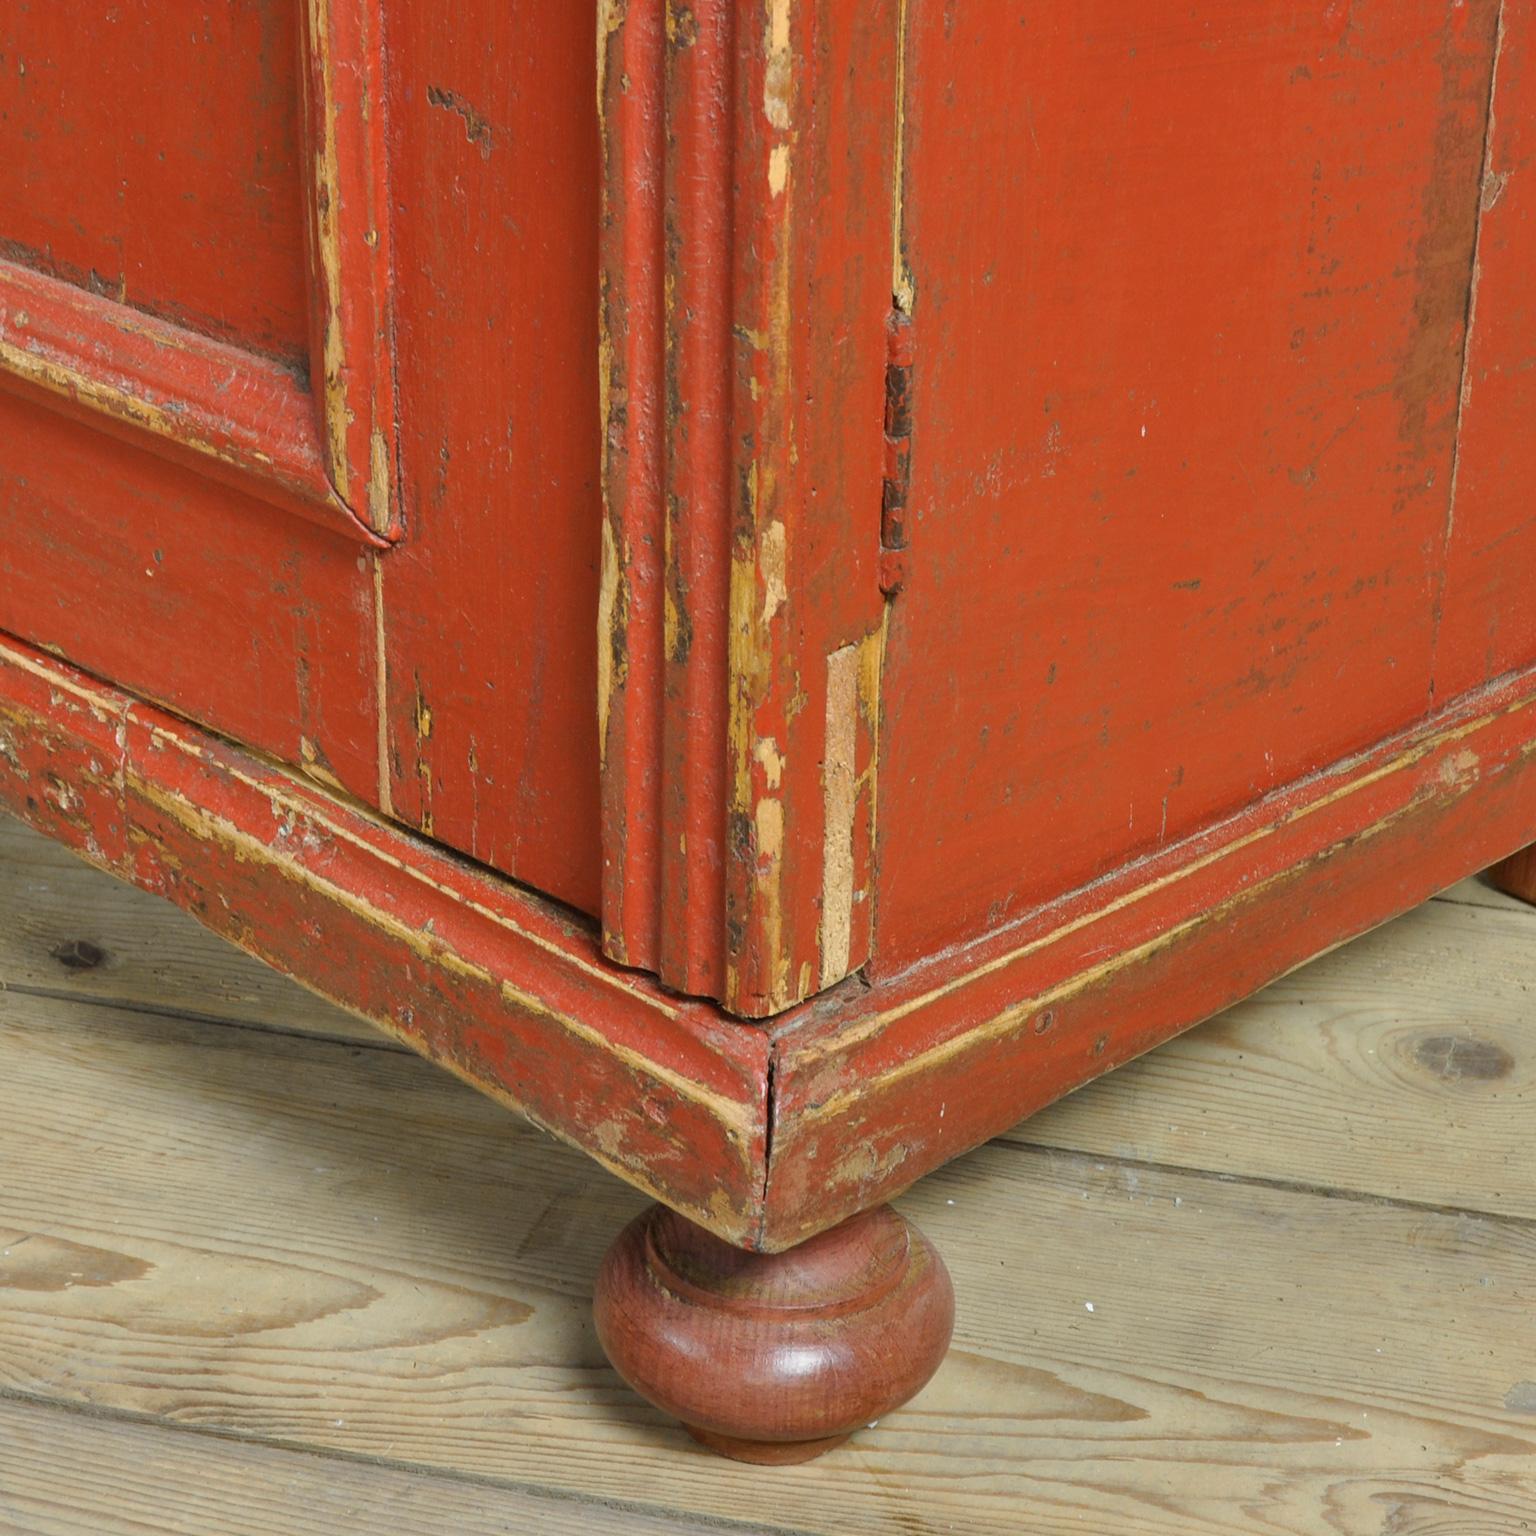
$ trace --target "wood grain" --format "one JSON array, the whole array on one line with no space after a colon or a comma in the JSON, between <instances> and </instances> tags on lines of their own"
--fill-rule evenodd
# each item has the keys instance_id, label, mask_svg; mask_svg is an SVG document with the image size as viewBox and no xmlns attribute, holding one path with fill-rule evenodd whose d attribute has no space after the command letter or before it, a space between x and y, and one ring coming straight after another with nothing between
<instances>
[{"instance_id":1,"label":"wood grain","mask_svg":"<svg viewBox=\"0 0 1536 1536\"><path fill-rule=\"evenodd\" d=\"M356 0L250 0L166 27L151 0L82 1L0 16L0 100L21 146L0 169L1 255L66 294L50 308L121 311L122 325L61 334L12 281L7 336L34 376L41 341L64 354L95 343L91 369L52 368L52 388L0 400L0 626L298 767L553 895L596 912L599 880L595 633L600 525L597 330L598 148L594 105L595 7L479 0L445 11ZM358 517L405 540L391 557L360 557L352 516L330 518L351 540L299 520L331 505L297 493L324 490L323 458ZM218 347L176 348L187 325L278 358L220 371ZM125 443L98 429L139 415L146 389L163 408ZM177 437L194 440L196 468L151 456ZM232 452L262 500L220 480ZM100 47L85 58L71 41L94 16ZM66 417L38 402L69 400L100 405ZM165 313L151 326L133 304Z\"/></svg>"},{"instance_id":2,"label":"wood grain","mask_svg":"<svg viewBox=\"0 0 1536 1536\"><path fill-rule=\"evenodd\" d=\"M1534 1516L1536 1310L1531 1307L1536 1228L1522 1221L1317 1194L1079 1155L993 1146L931 1177L902 1203L952 1262L960 1304L955 1349L930 1388L864 1440L790 1476L721 1464L636 1402L601 1363L587 1308L598 1255L638 1197L442 1075L404 1055L7 994L0 995L1 1224L0 1380L14 1392L396 1463L733 1520L768 1509L776 1527L825 1532L1232 1533L1429 1533L1455 1524L1503 1536ZM1427 1095L1419 1138L1433 1147L1457 1105ZM1497 1207L1497 1182L1467 1197Z\"/></svg>"},{"instance_id":3,"label":"wood grain","mask_svg":"<svg viewBox=\"0 0 1536 1536\"><path fill-rule=\"evenodd\" d=\"M605 952L750 1018L776 1013L861 966L869 954L880 645L884 621L878 554L886 322L891 308L890 260L899 21L896 0L819 7L694 0L687 25L662 24L657 8L605 4L599 79L605 155L602 256L606 522L600 668ZM852 688L837 687L840 655Z\"/></svg>"},{"instance_id":4,"label":"wood grain","mask_svg":"<svg viewBox=\"0 0 1536 1536\"><path fill-rule=\"evenodd\" d=\"M1344 936L1361 933L1536 834L1536 668L1459 702L1418 727L1294 785L1213 829L1034 913L987 942L876 986L843 988L760 1032L602 960L587 923L292 774L24 646L0 645L0 802L103 867L183 906L207 926L544 1125L691 1220L742 1246L778 1252L893 1194L1075 1088L1240 999Z\"/></svg>"},{"instance_id":5,"label":"wood grain","mask_svg":"<svg viewBox=\"0 0 1536 1536\"><path fill-rule=\"evenodd\" d=\"M875 1203L1070 1092L1234 1004L1344 939L1360 935L1536 836L1536 676L1521 674L1460 700L1421 725L1254 803L1219 825L1038 909L985 941L864 989L844 989L781 1021L776 1029L772 1158L764 1203L763 1247L783 1248L852 1210Z\"/></svg>"},{"instance_id":6,"label":"wood grain","mask_svg":"<svg viewBox=\"0 0 1536 1536\"><path fill-rule=\"evenodd\" d=\"M608 1251L594 1284L595 1327L609 1362L642 1397L676 1418L702 1443L728 1457L765 1466L808 1461L843 1444L851 1434L901 1407L924 1387L945 1358L954 1324L954 1294L948 1271L929 1240L888 1205L862 1213L784 1254L748 1254L655 1204L627 1225Z\"/></svg>"},{"instance_id":7,"label":"wood grain","mask_svg":"<svg viewBox=\"0 0 1536 1536\"><path fill-rule=\"evenodd\" d=\"M1536 914L1439 900L1317 961L1209 1022L1021 1123L1006 1140L1535 1218L1536 1166L1530 1155L1536 1084L1536 969L1530 961Z\"/></svg>"},{"instance_id":8,"label":"wood grain","mask_svg":"<svg viewBox=\"0 0 1536 1536\"><path fill-rule=\"evenodd\" d=\"M311 1456L208 1435L168 1434L157 1425L83 1416L53 1406L0 1398L0 1536L239 1536L399 1536L501 1536L527 1531L569 1536L654 1536L719 1526L496 1486L412 1474L380 1465ZM760 1527L739 1527L744 1536Z\"/></svg>"}]
</instances>

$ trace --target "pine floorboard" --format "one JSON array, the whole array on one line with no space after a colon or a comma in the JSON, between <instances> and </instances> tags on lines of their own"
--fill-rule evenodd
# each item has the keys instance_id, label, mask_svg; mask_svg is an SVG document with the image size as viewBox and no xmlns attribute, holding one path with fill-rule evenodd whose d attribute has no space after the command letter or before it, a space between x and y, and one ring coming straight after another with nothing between
<instances>
[{"instance_id":1,"label":"pine floorboard","mask_svg":"<svg viewBox=\"0 0 1536 1536\"><path fill-rule=\"evenodd\" d=\"M95 872L0 816L0 1536L406 1531L925 1533L1431 1536L1536 1531L1536 913L1474 881L1321 960L926 1179L899 1202L946 1253L961 1302L954 1351L920 1398L842 1450L801 1469L751 1469L714 1459L630 1395L601 1359L587 1309L600 1252L641 1199L579 1156L198 929L190 919Z\"/></svg>"}]
</instances>

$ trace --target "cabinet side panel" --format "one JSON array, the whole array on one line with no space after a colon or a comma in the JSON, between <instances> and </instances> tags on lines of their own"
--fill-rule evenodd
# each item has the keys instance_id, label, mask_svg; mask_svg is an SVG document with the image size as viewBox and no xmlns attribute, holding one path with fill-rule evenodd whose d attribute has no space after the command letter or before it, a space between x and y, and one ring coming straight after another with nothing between
<instances>
[{"instance_id":1,"label":"cabinet side panel","mask_svg":"<svg viewBox=\"0 0 1536 1536\"><path fill-rule=\"evenodd\" d=\"M393 191L404 542L381 560L392 807L401 819L503 871L595 913L599 886L596 625L601 524L598 384L598 149L595 104L595 6L476 0L447 9L402 4L388 7L390 160Z\"/></svg>"},{"instance_id":2,"label":"cabinet side panel","mask_svg":"<svg viewBox=\"0 0 1536 1536\"><path fill-rule=\"evenodd\" d=\"M905 227L917 335L907 585L893 606L884 694L878 960L887 969L1100 876L1424 715L1430 701L1431 613L1446 514L1497 14L1496 0L1293 7L1260 0L1207 0L1174 8L1111 0L1067 8L1029 0L984 9L913 0L907 100Z\"/></svg>"},{"instance_id":3,"label":"cabinet side panel","mask_svg":"<svg viewBox=\"0 0 1536 1536\"><path fill-rule=\"evenodd\" d=\"M1437 638L1434 683L1437 695L1447 698L1536 659L1536 603L1532 603L1532 579L1536 569L1536 219L1536 19L1536 6L1528 0L1506 0L1482 200L1482 211L1452 515L1447 519L1445 586L1436 611Z\"/></svg>"}]
</instances>

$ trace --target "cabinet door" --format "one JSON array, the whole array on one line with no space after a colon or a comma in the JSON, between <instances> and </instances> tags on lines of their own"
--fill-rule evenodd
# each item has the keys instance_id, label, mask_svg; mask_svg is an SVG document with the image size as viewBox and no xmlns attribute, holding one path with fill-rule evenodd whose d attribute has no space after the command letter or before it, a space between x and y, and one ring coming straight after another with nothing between
<instances>
[{"instance_id":1,"label":"cabinet door","mask_svg":"<svg viewBox=\"0 0 1536 1536\"><path fill-rule=\"evenodd\" d=\"M288 761L485 861L590 909L598 900L595 612L599 553L595 21L591 8L468 0L450 13L380 0L19 0L0 9L0 113L7 153L0 165L0 627Z\"/></svg>"},{"instance_id":2,"label":"cabinet door","mask_svg":"<svg viewBox=\"0 0 1536 1536\"><path fill-rule=\"evenodd\" d=\"M393 408L383 296L388 257L376 99L378 58L368 0L305 9L296 1L69 0L8 6L0 23L0 106L10 150L0 168L0 484L4 571L0 623L23 636L371 795L377 782L367 559L399 532L393 490Z\"/></svg>"}]
</instances>

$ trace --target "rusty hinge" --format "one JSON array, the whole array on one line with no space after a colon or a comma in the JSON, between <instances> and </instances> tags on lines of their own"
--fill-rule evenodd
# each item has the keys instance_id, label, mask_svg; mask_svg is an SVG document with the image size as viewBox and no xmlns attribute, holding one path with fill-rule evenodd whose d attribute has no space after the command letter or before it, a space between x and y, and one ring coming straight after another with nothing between
<instances>
[{"instance_id":1,"label":"rusty hinge","mask_svg":"<svg viewBox=\"0 0 1536 1536\"><path fill-rule=\"evenodd\" d=\"M910 315L894 307L887 321L887 357L885 379L884 460L880 532L879 584L883 593L890 595L900 591L905 582L908 539L907 513L910 484L912 420L913 327Z\"/></svg>"}]
</instances>

